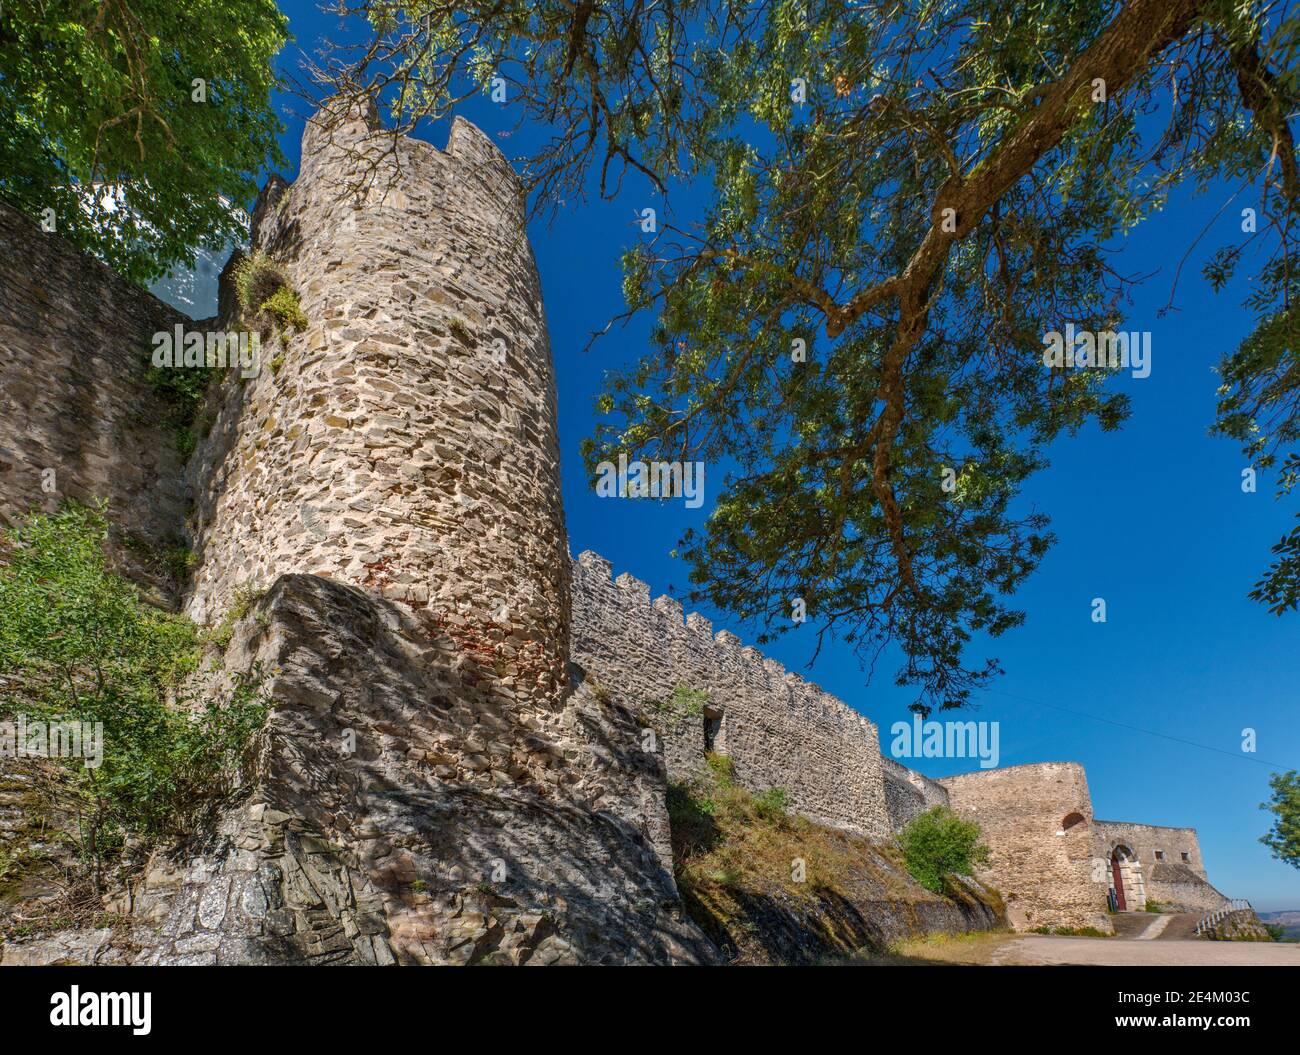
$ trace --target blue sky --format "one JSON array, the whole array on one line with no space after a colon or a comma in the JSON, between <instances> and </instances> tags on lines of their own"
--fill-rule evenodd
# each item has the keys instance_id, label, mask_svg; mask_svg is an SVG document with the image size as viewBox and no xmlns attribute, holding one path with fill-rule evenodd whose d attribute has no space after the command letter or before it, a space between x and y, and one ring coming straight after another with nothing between
<instances>
[{"instance_id":1,"label":"blue sky","mask_svg":"<svg viewBox=\"0 0 1300 1055\"><path fill-rule=\"evenodd\" d=\"M1217 187L1199 198L1178 192L1165 211L1130 234L1120 264L1127 274L1155 273L1135 295L1124 328L1152 331L1152 376L1114 380L1132 399L1132 417L1119 433L1091 429L1054 445L1050 467L1029 482L1024 499L1050 516L1059 541L1015 600L1029 614L1025 625L991 644L1007 674L979 698L977 719L1000 722L1001 765L1070 759L1084 764L1098 818L1197 827L1211 880L1230 897L1246 897L1259 909L1300 908L1300 872L1273 859L1257 839L1269 826L1267 778L1274 768L1300 768L1296 664L1300 613L1277 618L1245 596L1268 562L1268 547L1290 527L1293 508L1274 500L1272 481L1262 474L1256 494L1242 493L1240 472L1247 464L1234 442L1209 437L1217 380L1211 368L1249 329L1240 285L1215 296L1199 276L1206 253L1239 230L1239 207L1218 211L1231 191ZM597 498L587 485L577 447L594 425L593 401L605 372L635 360L645 351L649 317L614 331L584 354L586 338L622 309L618 256L641 235L633 222L639 208L661 205L634 179L616 202L570 203L551 224L535 223L530 232L540 268L558 384L563 491L572 553L591 548L651 585L652 593L687 592L686 566L668 555L687 526L703 526L716 491L710 486L703 508ZM829 642L810 671L815 633L811 623L764 649L879 723L886 748L890 723L905 718L911 695L892 684L894 664L885 656L870 683L847 645ZM502 137L516 117L484 98L460 111L497 140L509 156L521 152L529 130ZM299 46L310 53L337 21L301 0L283 3ZM285 99L283 146L293 175L301 132L302 101ZM1216 226L1183 268L1174 311L1157 316L1169 297L1174 270L1196 234L1213 221ZM687 216L698 210L705 188L681 187L672 189L673 206ZM914 767L938 777L974 768L966 761L925 759ZM756 630L698 605L716 624L752 642ZM1091 621L1092 598L1106 598L1107 623ZM1256 754L1240 751L1245 727L1257 731ZM445 124L422 133L441 148L449 130ZM292 67L297 51L291 45L281 62Z\"/></svg>"}]
</instances>

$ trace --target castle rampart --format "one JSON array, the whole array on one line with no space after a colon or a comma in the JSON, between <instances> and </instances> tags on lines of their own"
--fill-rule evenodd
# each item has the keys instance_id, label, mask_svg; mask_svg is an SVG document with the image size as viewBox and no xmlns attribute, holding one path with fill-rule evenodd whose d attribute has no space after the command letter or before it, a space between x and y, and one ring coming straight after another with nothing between
<instances>
[{"instance_id":1,"label":"castle rampart","mask_svg":"<svg viewBox=\"0 0 1300 1055\"><path fill-rule=\"evenodd\" d=\"M681 603L663 596L651 603L649 586L625 574L611 580L611 564L591 551L582 553L573 564L573 657L591 679L631 701L649 705L669 699L678 683L709 694L712 714L665 715L664 747L670 777L679 778L699 770L708 746L730 757L737 779L754 791L780 786L789 793L793 809L819 822L880 838L890 832L876 725L836 698L749 647L727 631L713 632L708 620L694 612L684 619Z\"/></svg>"},{"instance_id":2,"label":"castle rampart","mask_svg":"<svg viewBox=\"0 0 1300 1055\"><path fill-rule=\"evenodd\" d=\"M983 877L1001 891L1006 902L1008 919L1019 931L1042 926L1093 927L1107 934L1114 930L1105 912L1106 874L1097 874L1091 802L1084 768L1076 763L1041 763L981 771L943 778L938 781L948 792L951 806L958 814L979 822L992 853Z\"/></svg>"},{"instance_id":3,"label":"castle rampart","mask_svg":"<svg viewBox=\"0 0 1300 1055\"><path fill-rule=\"evenodd\" d=\"M77 250L57 233L46 233L8 205L0 203L0 408L0 524L7 525L35 506L50 512L63 499L108 501L108 517L116 529L115 542L143 543L118 549L136 578L151 582L165 593L170 585L146 550L160 551L179 544L186 501L174 435L164 424L168 408L145 381L152 334L188 320L144 290Z\"/></svg>"},{"instance_id":4,"label":"castle rampart","mask_svg":"<svg viewBox=\"0 0 1300 1055\"><path fill-rule=\"evenodd\" d=\"M919 815L936 806L950 806L949 794L942 784L906 767L887 756L882 756L882 773L884 780L884 791L892 830L898 832Z\"/></svg>"}]
</instances>

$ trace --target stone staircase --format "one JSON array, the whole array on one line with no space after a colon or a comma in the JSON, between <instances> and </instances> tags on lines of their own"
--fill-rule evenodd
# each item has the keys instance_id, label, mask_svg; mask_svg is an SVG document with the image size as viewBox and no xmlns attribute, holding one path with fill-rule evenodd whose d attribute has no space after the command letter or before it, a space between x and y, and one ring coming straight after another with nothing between
<instances>
[{"instance_id":1,"label":"stone staircase","mask_svg":"<svg viewBox=\"0 0 1300 1055\"><path fill-rule=\"evenodd\" d=\"M1247 900L1235 899L1230 905L1203 916L1196 925L1195 932L1196 937L1218 940L1239 941L1271 941L1270 934Z\"/></svg>"}]
</instances>

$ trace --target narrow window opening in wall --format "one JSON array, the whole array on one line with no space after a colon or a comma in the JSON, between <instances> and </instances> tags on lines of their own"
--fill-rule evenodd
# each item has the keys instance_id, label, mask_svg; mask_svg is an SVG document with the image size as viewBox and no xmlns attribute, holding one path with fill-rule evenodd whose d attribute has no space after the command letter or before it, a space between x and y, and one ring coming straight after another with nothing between
<instances>
[{"instance_id":1,"label":"narrow window opening in wall","mask_svg":"<svg viewBox=\"0 0 1300 1055\"><path fill-rule=\"evenodd\" d=\"M1079 825L1084 823L1085 819L1081 813L1073 812L1063 818L1061 822L1061 831L1066 832Z\"/></svg>"},{"instance_id":2,"label":"narrow window opening in wall","mask_svg":"<svg viewBox=\"0 0 1300 1055\"><path fill-rule=\"evenodd\" d=\"M712 753L720 749L720 735L722 727L722 713L707 708L703 715L703 729L704 751L708 753Z\"/></svg>"},{"instance_id":3,"label":"narrow window opening in wall","mask_svg":"<svg viewBox=\"0 0 1300 1055\"><path fill-rule=\"evenodd\" d=\"M1155 850L1155 861L1161 861L1165 860L1165 854L1163 850Z\"/></svg>"},{"instance_id":4,"label":"narrow window opening in wall","mask_svg":"<svg viewBox=\"0 0 1300 1055\"><path fill-rule=\"evenodd\" d=\"M1190 863L1190 853L1185 851L1180 854L1182 861L1186 863Z\"/></svg>"}]
</instances>

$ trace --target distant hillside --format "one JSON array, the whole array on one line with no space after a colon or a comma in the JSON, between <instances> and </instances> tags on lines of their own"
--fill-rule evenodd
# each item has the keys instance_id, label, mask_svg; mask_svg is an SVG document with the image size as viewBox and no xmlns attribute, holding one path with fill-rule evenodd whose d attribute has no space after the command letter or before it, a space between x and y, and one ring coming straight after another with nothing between
<instances>
[{"instance_id":1,"label":"distant hillside","mask_svg":"<svg viewBox=\"0 0 1300 1055\"><path fill-rule=\"evenodd\" d=\"M1268 924L1279 925L1284 927L1283 940L1300 940L1300 910L1282 910L1280 911L1258 913L1259 918Z\"/></svg>"},{"instance_id":2,"label":"distant hillside","mask_svg":"<svg viewBox=\"0 0 1300 1055\"><path fill-rule=\"evenodd\" d=\"M1300 910L1283 910L1271 912L1263 912L1257 913L1261 919L1267 922L1287 926L1300 925Z\"/></svg>"}]
</instances>

